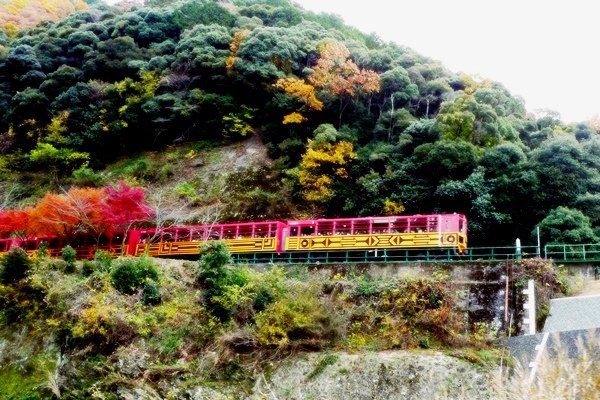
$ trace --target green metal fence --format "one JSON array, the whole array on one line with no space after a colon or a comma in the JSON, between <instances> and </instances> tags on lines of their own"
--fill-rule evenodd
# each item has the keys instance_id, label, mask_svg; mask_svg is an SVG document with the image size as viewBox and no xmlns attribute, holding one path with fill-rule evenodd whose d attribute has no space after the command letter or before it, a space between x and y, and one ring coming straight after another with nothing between
<instances>
[{"instance_id":1,"label":"green metal fence","mask_svg":"<svg viewBox=\"0 0 600 400\"><path fill-rule=\"evenodd\" d=\"M581 244L577 245L563 244L557 244L555 245L546 245L544 249L545 257L553 260L557 262L566 262L570 263L583 262L600 262L600 244Z\"/></svg>"},{"instance_id":2,"label":"green metal fence","mask_svg":"<svg viewBox=\"0 0 600 400\"><path fill-rule=\"evenodd\" d=\"M348 263L352 264L363 263L403 263L426 262L464 262L487 261L501 261L509 259L514 259L538 257L539 253L536 246L524 246L517 249L514 245L504 247L487 247L469 248L464 254L460 254L454 249L430 249L382 250L341 251L319 252L288 252L279 254L275 253L257 253L233 254L234 261L238 263L251 264L333 264Z\"/></svg>"}]
</instances>

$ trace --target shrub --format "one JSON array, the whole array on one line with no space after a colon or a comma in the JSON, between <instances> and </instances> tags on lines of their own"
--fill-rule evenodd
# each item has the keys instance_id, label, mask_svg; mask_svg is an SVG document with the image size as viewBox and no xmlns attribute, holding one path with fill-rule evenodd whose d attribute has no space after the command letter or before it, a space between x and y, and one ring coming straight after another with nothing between
<instances>
[{"instance_id":1,"label":"shrub","mask_svg":"<svg viewBox=\"0 0 600 400\"><path fill-rule=\"evenodd\" d=\"M336 335L332 325L330 316L327 310L320 302L317 293L304 285L298 285L280 299L270 304L256 316L256 323L257 335L260 343L267 346L286 347L293 344L313 348L323 348L329 340L333 339Z\"/></svg>"},{"instance_id":2,"label":"shrub","mask_svg":"<svg viewBox=\"0 0 600 400\"><path fill-rule=\"evenodd\" d=\"M144 304L148 305L159 304L161 301L161 296L159 290L159 285L156 281L152 280L147 280L144 284L142 292L142 297L141 299Z\"/></svg>"},{"instance_id":3,"label":"shrub","mask_svg":"<svg viewBox=\"0 0 600 400\"><path fill-rule=\"evenodd\" d=\"M16 282L26 277L31 266L31 262L26 252L20 248L14 248L3 257L0 264L2 268L0 270L0 282L7 284Z\"/></svg>"},{"instance_id":4,"label":"shrub","mask_svg":"<svg viewBox=\"0 0 600 400\"><path fill-rule=\"evenodd\" d=\"M83 186L100 187L105 184L105 178L100 174L95 172L90 168L84 166L78 169L73 171L72 175L73 181L77 186Z\"/></svg>"},{"instance_id":5,"label":"shrub","mask_svg":"<svg viewBox=\"0 0 600 400\"><path fill-rule=\"evenodd\" d=\"M94 257L94 261L98 270L102 272L109 272L111 269L114 256L112 253L102 250L96 250Z\"/></svg>"},{"instance_id":6,"label":"shrub","mask_svg":"<svg viewBox=\"0 0 600 400\"><path fill-rule=\"evenodd\" d=\"M82 264L81 275L85 277L91 276L97 268L96 266L96 262L88 260L84 260Z\"/></svg>"},{"instance_id":7,"label":"shrub","mask_svg":"<svg viewBox=\"0 0 600 400\"><path fill-rule=\"evenodd\" d=\"M71 273L75 271L76 254L76 250L72 247L68 245L64 247L63 248L61 252L62 259L66 262L66 266L65 271L67 273Z\"/></svg>"},{"instance_id":8,"label":"shrub","mask_svg":"<svg viewBox=\"0 0 600 400\"><path fill-rule=\"evenodd\" d=\"M143 256L138 258L130 257L122 258L117 260L111 274L111 281L114 287L120 292L124 294L131 294L133 293L143 286L147 279L152 280L158 280L158 271L156 267L153 263L150 257Z\"/></svg>"},{"instance_id":9,"label":"shrub","mask_svg":"<svg viewBox=\"0 0 600 400\"><path fill-rule=\"evenodd\" d=\"M36 257L39 259L47 258L49 254L48 247L48 245L46 241L42 241L39 246L36 252Z\"/></svg>"}]
</instances>

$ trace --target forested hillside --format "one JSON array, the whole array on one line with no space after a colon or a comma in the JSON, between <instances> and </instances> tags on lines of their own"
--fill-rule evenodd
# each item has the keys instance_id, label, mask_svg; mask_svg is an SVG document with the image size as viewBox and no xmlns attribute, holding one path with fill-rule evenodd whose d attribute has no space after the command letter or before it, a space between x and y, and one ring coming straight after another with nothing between
<instances>
[{"instance_id":1,"label":"forested hillside","mask_svg":"<svg viewBox=\"0 0 600 400\"><path fill-rule=\"evenodd\" d=\"M470 220L470 243L477 245L529 240L536 225L542 223L543 241L589 242L599 240L595 227L600 226L600 138L590 124L565 125L551 112L533 115L499 83L454 73L409 49L357 31L334 16L310 13L284 0L258 0L166 2L156 0L125 12L102 5L74 13L59 22L45 22L26 31L0 33L0 172L4 190L3 208L13 208L32 204L47 191L71 185L102 185L105 166L144 151L163 151L173 145L196 144L204 148L240 141L254 135L267 144L271 168L237 181L238 191L248 206L235 219L299 216L350 216L396 213L464 212ZM149 171L143 167L132 183L151 187L159 179L177 180L175 171ZM203 188L197 180L174 187L173 196L193 198L195 206L202 206ZM244 193L244 185L252 185L252 194ZM266 175L269 182L256 182Z\"/></svg>"}]
</instances>

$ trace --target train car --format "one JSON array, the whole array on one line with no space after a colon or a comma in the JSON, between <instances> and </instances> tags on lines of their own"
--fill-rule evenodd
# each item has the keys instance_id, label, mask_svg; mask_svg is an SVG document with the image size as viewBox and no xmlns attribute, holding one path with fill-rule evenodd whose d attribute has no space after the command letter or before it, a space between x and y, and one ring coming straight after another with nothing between
<instances>
[{"instance_id":1,"label":"train car","mask_svg":"<svg viewBox=\"0 0 600 400\"><path fill-rule=\"evenodd\" d=\"M288 231L285 237L285 251L334 251L419 248L456 248L458 252L463 253L467 246L467 227L465 215L460 214L433 214L427 215L393 216L333 219L323 219L292 221L288 221Z\"/></svg>"},{"instance_id":2,"label":"train car","mask_svg":"<svg viewBox=\"0 0 600 400\"><path fill-rule=\"evenodd\" d=\"M195 255L200 253L200 245L204 242L211 240L220 240L224 241L231 253L282 252L284 231L287 226L283 221L265 221L263 222L252 222L172 227L160 229L129 230L127 241L127 254L134 255L148 254L152 256L170 256Z\"/></svg>"},{"instance_id":3,"label":"train car","mask_svg":"<svg viewBox=\"0 0 600 400\"><path fill-rule=\"evenodd\" d=\"M8 252L11 248L20 246L19 245L19 240L15 238L4 238L0 239L0 255L4 255L3 254Z\"/></svg>"}]
</instances>

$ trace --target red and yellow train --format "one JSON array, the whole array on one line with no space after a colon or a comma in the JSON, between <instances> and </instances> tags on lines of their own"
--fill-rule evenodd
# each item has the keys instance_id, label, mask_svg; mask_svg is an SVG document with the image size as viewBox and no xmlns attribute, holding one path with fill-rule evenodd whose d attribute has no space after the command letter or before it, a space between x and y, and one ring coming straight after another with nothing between
<instances>
[{"instance_id":1,"label":"red and yellow train","mask_svg":"<svg viewBox=\"0 0 600 400\"><path fill-rule=\"evenodd\" d=\"M159 257L175 257L199 254L201 243L211 240L223 240L232 253L329 252L359 250L432 249L454 249L461 254L467 249L467 220L463 214L431 214L427 215L393 216L329 219L252 222L184 226L161 228L131 229L124 235L101 236L98 240L85 236L68 240L58 237L38 237L27 239L10 238L0 239L0 253L9 251L11 247L19 246L30 252L35 252L44 241L51 256L58 256L63 246L68 244L75 248L79 258L91 258L98 249L118 254L137 255L146 254Z\"/></svg>"}]
</instances>

